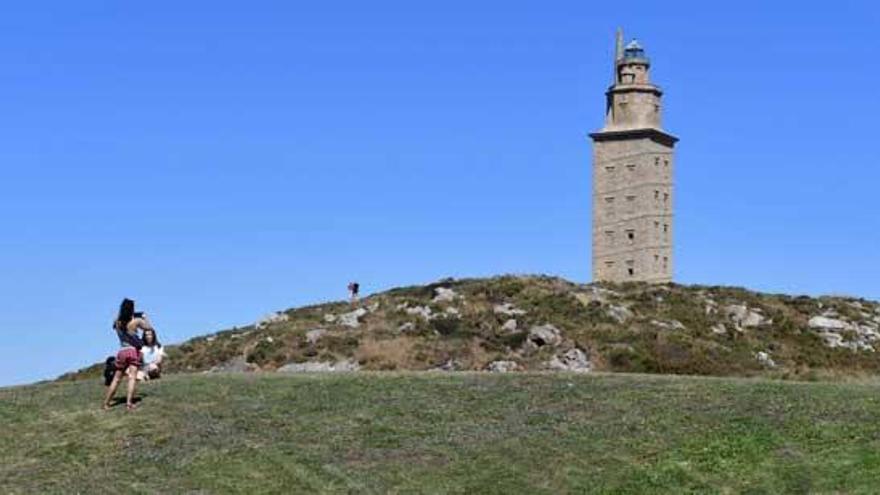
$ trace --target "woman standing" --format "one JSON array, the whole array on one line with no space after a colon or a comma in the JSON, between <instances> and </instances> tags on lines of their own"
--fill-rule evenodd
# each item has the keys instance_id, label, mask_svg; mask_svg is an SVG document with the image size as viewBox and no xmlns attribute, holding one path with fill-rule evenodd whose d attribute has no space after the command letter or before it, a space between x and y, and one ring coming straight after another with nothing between
<instances>
[{"instance_id":1,"label":"woman standing","mask_svg":"<svg viewBox=\"0 0 880 495\"><path fill-rule=\"evenodd\" d=\"M138 335L138 329L152 330L152 326L142 313L135 313L134 301L125 298L120 306L119 314L113 326L120 343L120 349L117 354L115 363L116 369L104 400L103 406L105 410L111 407L110 402L114 395L124 372L128 374L128 386L126 400L126 408L130 411L135 408L133 400L136 384L137 373L140 363L140 350L142 342Z\"/></svg>"}]
</instances>

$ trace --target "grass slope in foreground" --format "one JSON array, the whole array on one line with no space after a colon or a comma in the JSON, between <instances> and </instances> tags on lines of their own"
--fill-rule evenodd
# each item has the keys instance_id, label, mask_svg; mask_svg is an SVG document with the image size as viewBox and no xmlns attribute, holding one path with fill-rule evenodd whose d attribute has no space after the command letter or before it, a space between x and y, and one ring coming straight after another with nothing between
<instances>
[{"instance_id":1,"label":"grass slope in foreground","mask_svg":"<svg viewBox=\"0 0 880 495\"><path fill-rule=\"evenodd\" d=\"M98 410L102 388L92 381L0 389L0 493L233 493L732 493L876 493L880 476L880 384L802 383L739 379L621 375L517 374L363 373L323 375L179 375L142 387L142 409L127 415L120 406L107 413Z\"/></svg>"}]
</instances>

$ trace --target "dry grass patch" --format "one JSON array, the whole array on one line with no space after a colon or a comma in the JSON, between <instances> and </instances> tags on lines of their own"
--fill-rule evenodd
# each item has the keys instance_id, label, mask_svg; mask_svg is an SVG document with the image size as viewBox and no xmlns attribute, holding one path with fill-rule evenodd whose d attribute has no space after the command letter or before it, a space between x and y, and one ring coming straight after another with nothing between
<instances>
[{"instance_id":1,"label":"dry grass patch","mask_svg":"<svg viewBox=\"0 0 880 495\"><path fill-rule=\"evenodd\" d=\"M418 361L416 349L418 339L406 336L401 336L390 339L378 340L371 337L364 338L355 352L355 357L366 369L376 370L419 369L424 365Z\"/></svg>"}]
</instances>

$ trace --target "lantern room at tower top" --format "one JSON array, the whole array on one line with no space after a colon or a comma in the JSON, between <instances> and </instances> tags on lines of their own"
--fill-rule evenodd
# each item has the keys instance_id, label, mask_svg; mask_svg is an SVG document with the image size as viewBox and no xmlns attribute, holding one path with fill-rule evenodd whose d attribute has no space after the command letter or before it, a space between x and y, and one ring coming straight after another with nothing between
<instances>
[{"instance_id":1,"label":"lantern room at tower top","mask_svg":"<svg viewBox=\"0 0 880 495\"><path fill-rule=\"evenodd\" d=\"M610 132L637 129L649 129L662 130L662 111L661 100L663 93L659 87L651 82L650 72L651 64L642 45L634 39L624 47L622 31L618 30L616 39L615 54L613 68L613 81L606 94L606 114L605 125L600 132Z\"/></svg>"}]
</instances>

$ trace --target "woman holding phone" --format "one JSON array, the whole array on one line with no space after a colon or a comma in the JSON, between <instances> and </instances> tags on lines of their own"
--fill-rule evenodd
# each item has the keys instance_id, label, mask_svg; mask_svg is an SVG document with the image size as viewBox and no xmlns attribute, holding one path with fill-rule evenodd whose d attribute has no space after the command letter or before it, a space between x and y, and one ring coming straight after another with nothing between
<instances>
[{"instance_id":1,"label":"woman holding phone","mask_svg":"<svg viewBox=\"0 0 880 495\"><path fill-rule=\"evenodd\" d=\"M106 410L112 406L110 404L124 372L128 375L128 385L126 399L126 407L128 411L134 410L136 406L133 402L138 370L140 366L140 350L143 344L138 334L138 330L152 330L153 328L144 314L135 312L135 301L126 298L121 303L117 319L114 321L113 328L117 335L120 345L120 349L117 354L115 363L116 369L112 380L108 388L102 408Z\"/></svg>"}]
</instances>

